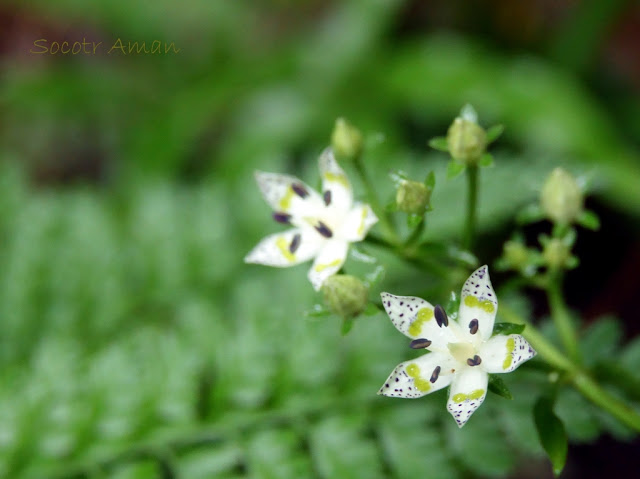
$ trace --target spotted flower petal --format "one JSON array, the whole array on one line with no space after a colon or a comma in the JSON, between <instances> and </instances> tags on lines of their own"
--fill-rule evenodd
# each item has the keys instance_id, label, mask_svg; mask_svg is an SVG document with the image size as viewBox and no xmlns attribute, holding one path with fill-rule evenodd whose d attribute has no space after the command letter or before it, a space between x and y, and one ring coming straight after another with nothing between
<instances>
[{"instance_id":1,"label":"spotted flower petal","mask_svg":"<svg viewBox=\"0 0 640 479\"><path fill-rule=\"evenodd\" d=\"M431 344L428 349L438 348L442 349L446 349L449 342L455 341L455 337L452 331L445 325L440 326L434 316L434 307L428 302L420 298L405 296L395 296L389 293L383 292L381 297L384 308L395 327L402 333L412 339L427 339Z\"/></svg>"},{"instance_id":2,"label":"spotted flower petal","mask_svg":"<svg viewBox=\"0 0 640 479\"><path fill-rule=\"evenodd\" d=\"M262 264L279 267L291 266L316 257L308 276L315 290L320 289L324 280L337 272L345 261L349 243L362 240L370 228L377 220L370 207L359 203L354 206L351 187L344 172L337 163L331 149L326 149L318 160L324 190L319 194L302 181L292 176L261 172L256 172L255 177L262 194L273 210L273 218L277 223L293 225L297 229L269 236L263 240L245 257L245 262Z\"/></svg>"},{"instance_id":3,"label":"spotted flower petal","mask_svg":"<svg viewBox=\"0 0 640 479\"><path fill-rule=\"evenodd\" d=\"M283 214L291 216L294 220L307 216L316 216L322 207L322 200L316 191L297 178L289 175L262 172L258 170L255 174L256 181L261 192L264 198L274 211Z\"/></svg>"},{"instance_id":4,"label":"spotted flower petal","mask_svg":"<svg viewBox=\"0 0 640 479\"><path fill-rule=\"evenodd\" d=\"M417 398L446 387L452 382L451 368L456 365L449 355L435 352L401 363L397 366L380 389L378 394L390 397Z\"/></svg>"},{"instance_id":5,"label":"spotted flower petal","mask_svg":"<svg viewBox=\"0 0 640 479\"><path fill-rule=\"evenodd\" d=\"M459 313L459 325L466 326L474 320L477 320L478 330L479 336L473 340L485 340L490 338L498 308L498 302L489 277L488 271L488 267L485 265L476 270L467 280L463 285Z\"/></svg>"},{"instance_id":6,"label":"spotted flower petal","mask_svg":"<svg viewBox=\"0 0 640 479\"><path fill-rule=\"evenodd\" d=\"M322 192L323 200L326 206L333 209L338 209L345 213L351 208L353 201L353 195L350 183L346 175L335 159L333 152L331 148L326 148L319 159L319 168L322 179Z\"/></svg>"},{"instance_id":7,"label":"spotted flower petal","mask_svg":"<svg viewBox=\"0 0 640 479\"><path fill-rule=\"evenodd\" d=\"M378 219L369 205L360 203L356 203L346 216L345 221L344 221L340 230L340 235L348 241L355 242L363 240L366 236L370 228L378 222Z\"/></svg>"},{"instance_id":8,"label":"spotted flower petal","mask_svg":"<svg viewBox=\"0 0 640 479\"><path fill-rule=\"evenodd\" d=\"M479 355L482 359L484 368L488 373L507 373L513 371L522 363L534 357L536 353L526 340L521 335L513 334L508 336L498 335L490 339L480 346Z\"/></svg>"},{"instance_id":9,"label":"spotted flower petal","mask_svg":"<svg viewBox=\"0 0 640 479\"><path fill-rule=\"evenodd\" d=\"M481 368L476 367L472 368L466 368L454 377L451 385L447 408L454 418L459 427L463 426L475 411L483 402L487 394L488 378L488 374Z\"/></svg>"},{"instance_id":10,"label":"spotted flower petal","mask_svg":"<svg viewBox=\"0 0 640 479\"><path fill-rule=\"evenodd\" d=\"M294 228L283 232L270 235L262 239L256 247L248 253L244 260L247 263L260 264L277 267L286 267L298 264L309 260L317 255L322 243L313 232L305 229Z\"/></svg>"},{"instance_id":11,"label":"spotted flower petal","mask_svg":"<svg viewBox=\"0 0 640 479\"><path fill-rule=\"evenodd\" d=\"M346 258L348 249L348 242L337 239L333 239L326 242L314 261L313 265L309 271L308 277L315 290L319 290L326 279L340 270Z\"/></svg>"},{"instance_id":12,"label":"spotted flower petal","mask_svg":"<svg viewBox=\"0 0 640 479\"><path fill-rule=\"evenodd\" d=\"M447 408L461 428L486 398L489 373L504 373L513 371L523 362L533 357L536 353L522 336L516 335L491 337L498 303L490 281L487 267L483 266L473 273L463 286L462 299L457 320L449 319L441 306L432 307L426 300L414 297L395 296L388 293L382 293L383 305L392 322L398 330L413 340L410 345L413 349L426 348L432 352L420 358L402 363L396 368L378 393L387 396L409 398L419 397L450 383L450 393Z\"/></svg>"}]
</instances>

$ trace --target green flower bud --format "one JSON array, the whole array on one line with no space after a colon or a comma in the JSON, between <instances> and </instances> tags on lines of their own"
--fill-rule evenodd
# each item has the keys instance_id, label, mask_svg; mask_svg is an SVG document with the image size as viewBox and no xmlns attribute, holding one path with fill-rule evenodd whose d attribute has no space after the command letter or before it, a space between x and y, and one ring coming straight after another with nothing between
<instances>
[{"instance_id":1,"label":"green flower bud","mask_svg":"<svg viewBox=\"0 0 640 479\"><path fill-rule=\"evenodd\" d=\"M525 245L518 241L507 241L504 245L503 257L510 267L517 270L526 268L528 266L530 253Z\"/></svg>"},{"instance_id":2,"label":"green flower bud","mask_svg":"<svg viewBox=\"0 0 640 479\"><path fill-rule=\"evenodd\" d=\"M353 160L359 157L363 148L363 137L359 130L342 118L337 118L331 137L331 145L334 153L338 160Z\"/></svg>"},{"instance_id":3,"label":"green flower bud","mask_svg":"<svg viewBox=\"0 0 640 479\"><path fill-rule=\"evenodd\" d=\"M551 269L558 269L565 268L571 261L572 256L570 246L560 239L556 238L548 240L544 246L543 253L543 258L546 265Z\"/></svg>"},{"instance_id":4,"label":"green flower bud","mask_svg":"<svg viewBox=\"0 0 640 479\"><path fill-rule=\"evenodd\" d=\"M364 311L368 303L368 289L358 278L348 275L334 275L325 280L322 289L325 304L331 312L345 319L350 319L355 317Z\"/></svg>"},{"instance_id":5,"label":"green flower bud","mask_svg":"<svg viewBox=\"0 0 640 479\"><path fill-rule=\"evenodd\" d=\"M476 165L484 153L488 144L486 131L473 120L468 117L457 117L449 129L447 135L447 143L449 151L453 159L466 165Z\"/></svg>"},{"instance_id":6,"label":"green flower bud","mask_svg":"<svg viewBox=\"0 0 640 479\"><path fill-rule=\"evenodd\" d=\"M583 209L583 194L578 184L571 174L561 168L556 168L548 177L542 189L540 199L540 205L546 216L555 223L564 224L571 224L579 217Z\"/></svg>"},{"instance_id":7,"label":"green flower bud","mask_svg":"<svg viewBox=\"0 0 640 479\"><path fill-rule=\"evenodd\" d=\"M396 199L396 203L399 210L409 214L413 214L422 215L425 211L425 209L429 203L432 190L423 183L410 180L401 180L397 190Z\"/></svg>"}]
</instances>

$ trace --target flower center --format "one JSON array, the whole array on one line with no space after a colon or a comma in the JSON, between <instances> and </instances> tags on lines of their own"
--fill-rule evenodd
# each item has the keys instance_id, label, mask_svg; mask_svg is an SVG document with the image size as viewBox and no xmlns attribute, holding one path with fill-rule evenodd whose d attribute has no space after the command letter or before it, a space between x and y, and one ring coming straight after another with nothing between
<instances>
[{"instance_id":1,"label":"flower center","mask_svg":"<svg viewBox=\"0 0 640 479\"><path fill-rule=\"evenodd\" d=\"M476 355L475 349L471 343L465 342L458 343L449 343L448 348L452 356L459 362L464 364L468 364L467 361L469 359L473 359Z\"/></svg>"}]
</instances>

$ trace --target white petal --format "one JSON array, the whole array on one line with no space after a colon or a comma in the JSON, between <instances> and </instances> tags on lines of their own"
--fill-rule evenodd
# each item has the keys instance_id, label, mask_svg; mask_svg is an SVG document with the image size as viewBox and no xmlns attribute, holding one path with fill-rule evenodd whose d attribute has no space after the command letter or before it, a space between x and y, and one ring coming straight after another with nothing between
<instances>
[{"instance_id":1,"label":"white petal","mask_svg":"<svg viewBox=\"0 0 640 479\"><path fill-rule=\"evenodd\" d=\"M403 362L397 366L379 390L378 394L390 397L417 398L446 387L450 384L453 377L451 370L456 363L451 357L445 354L435 352L427 354L415 359Z\"/></svg>"},{"instance_id":2,"label":"white petal","mask_svg":"<svg viewBox=\"0 0 640 479\"><path fill-rule=\"evenodd\" d=\"M462 291L458 322L462 330L471 332L472 322L476 318L478 325L478 330L472 339L475 343L476 341L489 339L493 330L494 322L498 307L497 299L490 280L487 266L486 265L477 269L467 280L463 286Z\"/></svg>"},{"instance_id":3,"label":"white petal","mask_svg":"<svg viewBox=\"0 0 640 479\"><path fill-rule=\"evenodd\" d=\"M369 205L361 203L356 203L353 207L347 214L339 230L339 236L351 242L355 242L363 240L366 236L369 230L374 224L378 222L378 219Z\"/></svg>"},{"instance_id":4,"label":"white petal","mask_svg":"<svg viewBox=\"0 0 640 479\"><path fill-rule=\"evenodd\" d=\"M283 232L270 235L262 239L259 243L244 259L245 263L251 263L260 264L277 267L286 267L295 265L309 260L318 254L323 242L318 235L311 231L302 229L295 228Z\"/></svg>"},{"instance_id":5,"label":"white petal","mask_svg":"<svg viewBox=\"0 0 640 479\"><path fill-rule=\"evenodd\" d=\"M322 200L318 193L306 184L297 178L289 175L261 172L256 170L255 176L258 186L264 198L274 211L291 215L293 219L307 217L316 217L323 207Z\"/></svg>"},{"instance_id":6,"label":"white petal","mask_svg":"<svg viewBox=\"0 0 640 479\"><path fill-rule=\"evenodd\" d=\"M454 378L451 385L449 398L447 404L447 408L456 421L460 428L465 424L476 409L481 405L485 398L487 393L488 379L488 374L478 366L473 367L464 367Z\"/></svg>"},{"instance_id":7,"label":"white petal","mask_svg":"<svg viewBox=\"0 0 640 479\"><path fill-rule=\"evenodd\" d=\"M332 239L325 242L324 246L317 256L311 269L309 270L308 277L315 290L319 290L326 279L334 274L341 268L345 261L348 249L348 243L344 241L336 239Z\"/></svg>"},{"instance_id":8,"label":"white petal","mask_svg":"<svg viewBox=\"0 0 640 479\"><path fill-rule=\"evenodd\" d=\"M431 345L428 349L432 350L437 349L446 349L448 343L457 341L450 327L444 325L440 327L434 317L434 308L429 302L417 297L395 296L384 291L381 295L383 305L389 317L394 325L400 332L413 339L426 339L431 341Z\"/></svg>"},{"instance_id":9,"label":"white petal","mask_svg":"<svg viewBox=\"0 0 640 479\"><path fill-rule=\"evenodd\" d=\"M493 337L483 344L481 346L478 353L482 360L482 365L487 372L492 373L507 373L513 371L522 363L534 357L536 353L526 340L521 335L513 334L508 336L502 335L498 335Z\"/></svg>"},{"instance_id":10,"label":"white petal","mask_svg":"<svg viewBox=\"0 0 640 479\"><path fill-rule=\"evenodd\" d=\"M328 148L324 150L319 159L319 168L322 180L323 192L323 198L328 207L344 214L350 209L353 201L352 188L346 175L335 159L332 148Z\"/></svg>"}]
</instances>

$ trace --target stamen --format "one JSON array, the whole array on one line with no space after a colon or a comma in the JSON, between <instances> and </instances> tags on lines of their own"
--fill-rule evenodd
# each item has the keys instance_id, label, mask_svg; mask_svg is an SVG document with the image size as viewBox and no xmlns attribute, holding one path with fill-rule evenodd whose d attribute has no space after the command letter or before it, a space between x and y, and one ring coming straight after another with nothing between
<instances>
[{"instance_id":1,"label":"stamen","mask_svg":"<svg viewBox=\"0 0 640 479\"><path fill-rule=\"evenodd\" d=\"M440 365L439 367L438 365L434 370L431 376L430 381L431 383L435 383L437 380L439 376L441 369Z\"/></svg>"},{"instance_id":2,"label":"stamen","mask_svg":"<svg viewBox=\"0 0 640 479\"><path fill-rule=\"evenodd\" d=\"M299 234L295 234L289 246L289 251L292 255L296 252L300 245L301 239L301 235Z\"/></svg>"},{"instance_id":3,"label":"stamen","mask_svg":"<svg viewBox=\"0 0 640 479\"><path fill-rule=\"evenodd\" d=\"M291 216L290 214L280 212L276 212L274 213L273 214L273 218L276 222L284 224L290 224Z\"/></svg>"},{"instance_id":4,"label":"stamen","mask_svg":"<svg viewBox=\"0 0 640 479\"><path fill-rule=\"evenodd\" d=\"M429 347L431 344L433 342L425 338L419 338L421 339L416 339L412 341L411 340L410 347L413 349L423 349Z\"/></svg>"},{"instance_id":5,"label":"stamen","mask_svg":"<svg viewBox=\"0 0 640 479\"><path fill-rule=\"evenodd\" d=\"M479 324L478 323L478 319L473 319L469 324L470 334L474 335L477 333Z\"/></svg>"},{"instance_id":6,"label":"stamen","mask_svg":"<svg viewBox=\"0 0 640 479\"><path fill-rule=\"evenodd\" d=\"M332 200L332 195L331 190L326 190L323 195L324 202L326 206L329 206Z\"/></svg>"},{"instance_id":7,"label":"stamen","mask_svg":"<svg viewBox=\"0 0 640 479\"><path fill-rule=\"evenodd\" d=\"M304 199L305 198L309 195L309 194L306 188L302 185L297 183L293 183L291 186L292 190L300 197Z\"/></svg>"},{"instance_id":8,"label":"stamen","mask_svg":"<svg viewBox=\"0 0 640 479\"><path fill-rule=\"evenodd\" d=\"M437 323L439 327L445 326L446 328L448 325L448 318L446 313L442 307L443 306L437 305L436 305L434 309L434 315Z\"/></svg>"},{"instance_id":9,"label":"stamen","mask_svg":"<svg viewBox=\"0 0 640 479\"><path fill-rule=\"evenodd\" d=\"M320 234L326 238L331 238L333 235L332 231L322 222L318 220L318 225L315 226L315 228Z\"/></svg>"},{"instance_id":10,"label":"stamen","mask_svg":"<svg viewBox=\"0 0 640 479\"><path fill-rule=\"evenodd\" d=\"M467 359L467 364L470 366L478 366L482 362L481 358L477 355L476 355L472 358Z\"/></svg>"}]
</instances>

